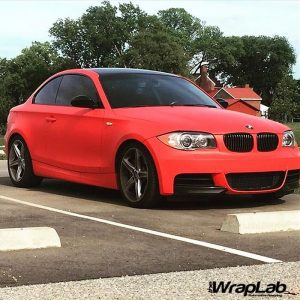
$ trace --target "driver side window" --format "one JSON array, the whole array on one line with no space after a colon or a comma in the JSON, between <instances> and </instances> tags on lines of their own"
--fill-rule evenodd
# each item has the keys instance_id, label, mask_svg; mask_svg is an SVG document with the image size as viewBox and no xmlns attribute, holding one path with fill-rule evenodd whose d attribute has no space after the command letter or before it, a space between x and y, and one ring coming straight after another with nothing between
<instances>
[{"instance_id":1,"label":"driver side window","mask_svg":"<svg viewBox=\"0 0 300 300\"><path fill-rule=\"evenodd\" d=\"M95 87L91 79L85 76L81 75L64 75L61 83L59 89L56 100L56 105L67 106L72 106L71 101L75 98L79 96L86 96L91 99L95 103L99 103L100 101Z\"/></svg>"}]
</instances>

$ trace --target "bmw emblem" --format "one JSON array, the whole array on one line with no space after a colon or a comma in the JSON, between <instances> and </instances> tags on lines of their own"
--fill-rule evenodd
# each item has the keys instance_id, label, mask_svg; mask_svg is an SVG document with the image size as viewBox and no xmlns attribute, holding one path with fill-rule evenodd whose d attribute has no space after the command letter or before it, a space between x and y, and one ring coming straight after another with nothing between
<instances>
[{"instance_id":1,"label":"bmw emblem","mask_svg":"<svg viewBox=\"0 0 300 300\"><path fill-rule=\"evenodd\" d=\"M248 124L245 126L247 129L254 129L254 127L252 125Z\"/></svg>"}]
</instances>

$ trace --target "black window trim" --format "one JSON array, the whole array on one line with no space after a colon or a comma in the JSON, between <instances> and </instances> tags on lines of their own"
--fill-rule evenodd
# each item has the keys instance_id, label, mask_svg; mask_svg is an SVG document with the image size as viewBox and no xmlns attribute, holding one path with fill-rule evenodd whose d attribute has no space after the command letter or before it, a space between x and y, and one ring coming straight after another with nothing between
<instances>
[{"instance_id":1,"label":"black window trim","mask_svg":"<svg viewBox=\"0 0 300 300\"><path fill-rule=\"evenodd\" d=\"M98 100L98 106L95 108L100 108L100 109L104 108L103 102L99 94L94 82L88 75L72 72L73 73L68 73L60 74L54 77L47 81L38 89L34 95L32 100L32 104L41 105L56 106L71 107L73 106L61 105L57 105L56 102L57 97L60 86L62 82L64 76L69 75L76 75L83 76L89 79L92 83L95 89ZM55 99L55 103L53 104L49 104L35 103L35 99L37 95L47 84L56 79L60 77L62 77L62 80L61 80L56 93ZM96 102L95 104L97 104Z\"/></svg>"}]
</instances>

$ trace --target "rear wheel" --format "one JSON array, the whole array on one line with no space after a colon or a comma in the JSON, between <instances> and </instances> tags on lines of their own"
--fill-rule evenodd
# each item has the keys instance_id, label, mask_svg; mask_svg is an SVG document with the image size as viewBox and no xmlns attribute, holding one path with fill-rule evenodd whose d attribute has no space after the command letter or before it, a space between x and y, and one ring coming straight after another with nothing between
<instances>
[{"instance_id":1,"label":"rear wheel","mask_svg":"<svg viewBox=\"0 0 300 300\"><path fill-rule=\"evenodd\" d=\"M122 151L118 158L117 167L118 184L122 194L129 204L130 206L138 208L149 208L154 206L160 198L158 186L158 181L156 171L152 158L146 149L142 146L138 144L129 144Z\"/></svg>"},{"instance_id":2,"label":"rear wheel","mask_svg":"<svg viewBox=\"0 0 300 300\"><path fill-rule=\"evenodd\" d=\"M32 187L37 185L41 183L42 178L35 176L33 172L31 157L26 144L24 140L19 136L14 136L10 142L8 152L8 169L10 178L13 184L18 187Z\"/></svg>"}]
</instances>

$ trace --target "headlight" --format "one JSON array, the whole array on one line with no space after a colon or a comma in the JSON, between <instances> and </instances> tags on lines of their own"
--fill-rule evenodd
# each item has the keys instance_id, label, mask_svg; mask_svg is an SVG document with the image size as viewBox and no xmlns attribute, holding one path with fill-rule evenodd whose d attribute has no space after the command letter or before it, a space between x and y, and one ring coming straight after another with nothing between
<instances>
[{"instance_id":1,"label":"headlight","mask_svg":"<svg viewBox=\"0 0 300 300\"><path fill-rule=\"evenodd\" d=\"M211 134L206 133L184 132L172 132L174 133L170 133L160 136L157 138L165 144L171 147L182 150L186 150L207 149L216 148L216 142L214 136Z\"/></svg>"},{"instance_id":2,"label":"headlight","mask_svg":"<svg viewBox=\"0 0 300 300\"><path fill-rule=\"evenodd\" d=\"M286 131L283 133L283 137L282 146L285 147L294 147L295 145L295 137L293 131L289 130L291 131Z\"/></svg>"}]
</instances>

